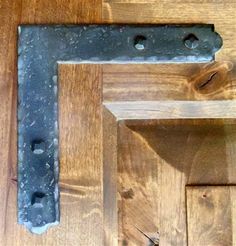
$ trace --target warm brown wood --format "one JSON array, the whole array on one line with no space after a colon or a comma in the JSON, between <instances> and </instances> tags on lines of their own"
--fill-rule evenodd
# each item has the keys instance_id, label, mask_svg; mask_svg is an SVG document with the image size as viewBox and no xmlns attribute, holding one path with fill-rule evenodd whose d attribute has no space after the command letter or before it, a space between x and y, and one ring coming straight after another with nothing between
<instances>
[{"instance_id":1,"label":"warm brown wood","mask_svg":"<svg viewBox=\"0 0 236 246\"><path fill-rule=\"evenodd\" d=\"M120 210L119 219L120 229L119 233L121 238L136 245L142 245L140 235L132 225L137 225L145 234L153 236L158 229L160 237L160 245L187 245L186 238L187 233L186 226L185 208L186 204L185 195L185 186L188 184L210 184L214 185L235 183L236 172L235 163L236 129L235 120L215 120L166 120L144 121L130 121L126 122L126 126L122 124L120 128L119 143L118 153L119 153L118 173L119 181L119 193L124 194L119 205ZM155 224L155 228L150 225Z\"/></svg>"},{"instance_id":2,"label":"warm brown wood","mask_svg":"<svg viewBox=\"0 0 236 246\"><path fill-rule=\"evenodd\" d=\"M116 246L118 245L118 211L117 196L118 198L117 189L118 178L117 173L117 146L118 142L117 135L118 127L117 122L115 116L104 107L103 110L103 183L104 205L104 245L109 246L111 245Z\"/></svg>"},{"instance_id":3,"label":"warm brown wood","mask_svg":"<svg viewBox=\"0 0 236 246\"><path fill-rule=\"evenodd\" d=\"M120 245L155 245L143 235L145 234L155 241L160 237L160 245L187 245L186 238L185 191L184 185L185 181L184 173L173 167L148 144L146 139L142 137L138 132L132 130L123 124L121 124L119 130L118 166L119 202L119 233Z\"/></svg>"},{"instance_id":4,"label":"warm brown wood","mask_svg":"<svg viewBox=\"0 0 236 246\"><path fill-rule=\"evenodd\" d=\"M235 164L236 142L236 120L224 120L220 119L202 120L200 119L196 120L184 120L159 120L146 122L146 123L130 121L126 123L131 129L135 131L148 146L153 149L162 161L166 161L174 170L176 169L183 173L186 179L184 185L189 184L193 185L204 184L209 184L213 185L222 184L232 184L236 183L236 168ZM176 189L176 193L179 191L173 185L172 189Z\"/></svg>"},{"instance_id":5,"label":"warm brown wood","mask_svg":"<svg viewBox=\"0 0 236 246\"><path fill-rule=\"evenodd\" d=\"M15 10L19 12L21 18L20 19L21 23L39 24L46 23L55 24L60 23L64 24L81 23L98 23L102 21L101 17L102 17L101 9L102 5L102 1L100 0L54 0L50 1L46 0L15 0L18 4L18 8ZM3 2L7 2L11 3L13 1L7 0L0 0Z\"/></svg>"},{"instance_id":6,"label":"warm brown wood","mask_svg":"<svg viewBox=\"0 0 236 246\"><path fill-rule=\"evenodd\" d=\"M1 202L0 211L0 238L3 243L7 235L7 230L6 228L8 223L16 224L16 214L11 221L8 216L10 207L16 207L16 182L12 181L16 179L16 172L14 171L16 167L16 86L17 82L16 65L16 35L15 30L16 24L19 18L18 5L17 7L16 1L10 3L9 1L0 1L0 33L1 31L0 40L0 96L1 100L0 115L0 160L1 164L0 173L1 177L0 182L0 198Z\"/></svg>"},{"instance_id":7,"label":"warm brown wood","mask_svg":"<svg viewBox=\"0 0 236 246\"><path fill-rule=\"evenodd\" d=\"M193 119L216 118L228 118L228 119L236 117L236 101L232 100L217 100L213 101L151 101L138 101L124 102L104 103L105 107L111 111L115 115L118 120L134 120L141 119L139 120L158 119Z\"/></svg>"},{"instance_id":8,"label":"warm brown wood","mask_svg":"<svg viewBox=\"0 0 236 246\"><path fill-rule=\"evenodd\" d=\"M68 65L60 66L59 78L61 82L59 95L60 109L60 160L60 168L61 206L62 212L66 213L62 217L61 230L68 233L71 243L73 242L79 245L90 245L103 246L103 219L102 184L102 102L102 88L101 65L83 65L79 66L73 65ZM63 225L63 218L65 221Z\"/></svg>"},{"instance_id":9,"label":"warm brown wood","mask_svg":"<svg viewBox=\"0 0 236 246\"><path fill-rule=\"evenodd\" d=\"M187 187L187 201L188 223L188 245L191 246L232 246L236 245L235 236L235 211L236 187L231 186L223 187L218 186L210 187Z\"/></svg>"},{"instance_id":10,"label":"warm brown wood","mask_svg":"<svg viewBox=\"0 0 236 246\"><path fill-rule=\"evenodd\" d=\"M235 98L235 91L236 79L233 73L233 62L216 62L205 65L197 64L174 64L142 65L103 65L103 82L104 102L129 101L150 101L173 100L216 100L231 99Z\"/></svg>"}]
</instances>

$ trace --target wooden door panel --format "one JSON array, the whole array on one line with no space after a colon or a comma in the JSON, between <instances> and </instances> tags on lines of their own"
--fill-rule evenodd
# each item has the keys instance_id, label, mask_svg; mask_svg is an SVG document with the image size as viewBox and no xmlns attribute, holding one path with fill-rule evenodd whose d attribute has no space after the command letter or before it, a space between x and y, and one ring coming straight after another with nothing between
<instances>
[{"instance_id":1,"label":"wooden door panel","mask_svg":"<svg viewBox=\"0 0 236 246\"><path fill-rule=\"evenodd\" d=\"M133 66L126 67L106 65L103 71L104 85L103 90L106 110L113 114L113 133L118 134L113 141L113 145L117 144L117 155L113 150L112 168L113 172L117 177L109 175L108 177L104 176L104 180L108 179L113 187L112 194L105 188L104 198L111 197L113 192L113 203L117 199L117 204L113 207L119 216L113 220L114 228L118 228L118 239L119 245L152 245L159 239L161 245L187 245L187 219L185 185L220 184L230 184L235 182L235 167L234 163L235 143L235 120L228 118L233 115L229 107L225 107L225 100L205 101L207 97L213 99L215 95L225 98L219 87L217 93L201 95L201 92L196 92L190 81L198 83L198 79L184 81L177 91L174 82L166 83L162 80L158 81L158 72L156 76L158 85L162 90L162 101L152 100L154 94L150 93L150 101L147 93L153 89L153 74L146 71L158 71L158 66L144 66L138 70L138 75L131 71L136 79L132 83L132 78L127 79L124 75ZM234 80L224 64L215 64L204 68L198 68L195 75L199 75L199 70L206 74L212 73L212 67L224 75L230 86ZM175 101L176 90L181 96L181 89L186 92L183 97L183 101ZM143 94L146 100L138 100L139 89L143 90ZM141 82L144 76L148 84L144 91ZM114 130L115 118L119 121L118 130ZM111 171L111 167L107 163L103 168L106 175L106 167ZM112 93L119 101L113 101L110 96ZM116 178L118 185L111 181L109 177ZM127 94L125 89L126 83L129 89ZM195 110L189 103L197 105ZM190 96L191 101L187 100L186 94ZM112 88L113 85L118 87L117 91ZM112 77L109 68L116 76ZM119 72L122 78L117 79ZM114 194L117 189L117 195ZM192 68L194 72L194 64Z\"/></svg>"},{"instance_id":2,"label":"wooden door panel","mask_svg":"<svg viewBox=\"0 0 236 246\"><path fill-rule=\"evenodd\" d=\"M19 240L19 246L27 239L40 245L53 245L53 242L60 246L64 242L74 242L87 245L103 245L103 227L101 223L104 215L104 226L105 232L104 245L148 245L160 239L160 245L187 245L185 185L195 183L225 184L234 182L234 176L235 120L231 119L207 119L138 120L119 121L106 106L102 104L101 77L102 65L62 65L59 71L60 85L60 131L61 175L60 181L61 195L62 220L60 226L53 228L37 239L15 223L14 229L7 223L6 234L13 232ZM102 209L102 163L101 158L102 154L104 159L103 170L104 192L104 206ZM12 206L7 217L13 220L16 212L16 207ZM6 241L8 246L13 243L12 239L7 236ZM9 196L14 200L15 186ZM75 226L73 232L70 228L72 223ZM89 232L91 237L83 236ZM103 150L100 148L103 141ZM103 127L103 140L101 132ZM129 105L128 101L122 102Z\"/></svg>"},{"instance_id":3,"label":"wooden door panel","mask_svg":"<svg viewBox=\"0 0 236 246\"><path fill-rule=\"evenodd\" d=\"M123 242L128 242L132 245L145 245L146 236L160 240L160 245L187 245L186 202L185 187L190 184L193 185L211 184L211 185L235 183L235 167L234 163L235 143L235 120L195 120L173 120L139 121L131 121L119 124L118 149L118 178L119 240L121 246ZM191 221L191 213L188 213L189 219ZM216 211L220 208L216 207Z\"/></svg>"}]
</instances>

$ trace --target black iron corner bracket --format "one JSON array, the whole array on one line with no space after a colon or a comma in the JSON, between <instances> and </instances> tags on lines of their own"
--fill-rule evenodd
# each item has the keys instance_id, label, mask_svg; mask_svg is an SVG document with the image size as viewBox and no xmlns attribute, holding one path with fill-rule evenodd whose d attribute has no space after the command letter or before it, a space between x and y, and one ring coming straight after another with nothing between
<instances>
[{"instance_id":1,"label":"black iron corner bracket","mask_svg":"<svg viewBox=\"0 0 236 246\"><path fill-rule=\"evenodd\" d=\"M57 62L102 63L181 63L208 62L214 59L215 52L222 46L222 40L218 34L214 32L214 25L148 25L142 26L120 25L79 25L75 26L19 26L18 67L18 222L25 225L32 233L41 233L51 226L59 223L59 198L58 179L59 173L58 150L58 113L57 90Z\"/></svg>"}]
</instances>

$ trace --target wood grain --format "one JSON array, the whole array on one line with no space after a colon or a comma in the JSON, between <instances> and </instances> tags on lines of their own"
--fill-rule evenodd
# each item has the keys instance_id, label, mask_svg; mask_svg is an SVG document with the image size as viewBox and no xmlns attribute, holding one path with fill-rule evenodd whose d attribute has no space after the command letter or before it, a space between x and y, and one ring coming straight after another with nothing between
<instances>
[{"instance_id":1,"label":"wood grain","mask_svg":"<svg viewBox=\"0 0 236 246\"><path fill-rule=\"evenodd\" d=\"M186 222L185 199L185 178L184 173L180 170L172 166L149 145L146 139L141 136L137 130L132 129L124 124L120 123L119 131L118 160L118 166L119 216L119 239L120 245L152 245L160 239L160 245L171 245L182 246L187 245L186 238ZM147 239L148 236L152 241Z\"/></svg>"},{"instance_id":2,"label":"wood grain","mask_svg":"<svg viewBox=\"0 0 236 246\"><path fill-rule=\"evenodd\" d=\"M222 187L218 186L212 187L201 187L187 187L187 200L188 222L188 246L230 246L236 245L235 237L233 236L235 227L235 219L231 216L235 215L235 211L236 187Z\"/></svg>"},{"instance_id":3,"label":"wood grain","mask_svg":"<svg viewBox=\"0 0 236 246\"><path fill-rule=\"evenodd\" d=\"M21 23L28 24L28 23L33 24L56 24L60 23L65 24L90 23L97 23L101 22L101 14L102 0L55 0L51 1L45 0L17 0L20 5L18 11L21 11Z\"/></svg>"},{"instance_id":4,"label":"wood grain","mask_svg":"<svg viewBox=\"0 0 236 246\"><path fill-rule=\"evenodd\" d=\"M143 124L140 122L131 121L126 123L129 127L139 135L148 146L154 150L161 159L166 161L174 169L176 169L183 173L186 179L184 185L190 184L198 185L209 184L213 185L224 184L232 184L236 183L236 169L234 163L236 148L235 150L236 144L235 138L236 130L235 120L209 119L205 119L185 120L182 119L178 120L159 120Z\"/></svg>"},{"instance_id":5,"label":"wood grain","mask_svg":"<svg viewBox=\"0 0 236 246\"><path fill-rule=\"evenodd\" d=\"M236 86L236 78L232 62L214 62L207 64L181 64L133 65L103 65L103 86L104 102L127 101L149 101L172 100L225 100L234 99L236 96L235 84Z\"/></svg>"},{"instance_id":6,"label":"wood grain","mask_svg":"<svg viewBox=\"0 0 236 246\"><path fill-rule=\"evenodd\" d=\"M103 19L110 23L116 22L127 23L151 23L155 24L166 23L183 23L187 24L198 23L210 23L215 25L215 29L223 37L223 46L216 56L217 65L209 66L205 67L199 64L184 64L176 65L172 64L158 65L153 66L149 65L129 65L122 67L118 65L113 67L106 65L103 70L104 76L104 101L111 101L166 100L190 100L235 99L235 81L236 73L235 66L236 49L232 42L236 37L236 0L230 0L225 1L221 0L214 1L204 0L199 1L191 0L180 0L176 1L168 0L159 1L155 0L107 0L103 2ZM206 90L196 91L195 84L204 84L211 76L213 71L218 73L211 81L212 85L208 84ZM231 72L226 72L228 62L232 65ZM221 83L223 80L227 84ZM227 74L225 78L223 74ZM220 87L216 87L220 84Z\"/></svg>"},{"instance_id":7,"label":"wood grain","mask_svg":"<svg viewBox=\"0 0 236 246\"><path fill-rule=\"evenodd\" d=\"M233 100L217 100L215 101L152 101L140 101L124 102L104 103L105 107L111 111L117 118L119 120L134 120L141 119L139 120L158 119L189 119L220 118L236 118L236 102Z\"/></svg>"},{"instance_id":8,"label":"wood grain","mask_svg":"<svg viewBox=\"0 0 236 246\"><path fill-rule=\"evenodd\" d=\"M200 185L209 184L214 185L235 183L236 171L234 163L235 155L235 120L218 120L214 119L210 120L182 120L126 121L126 126L121 124L120 129L118 153L119 153L118 171L119 183L119 193L124 194L119 203L120 212L119 217L120 230L119 234L121 238L132 245L147 245L136 235L137 231L131 226L137 224L142 231L147 235L154 236L154 229L148 230L150 223L154 223L158 229L160 240L160 245L187 245L186 238L187 234L185 212L186 214L185 186L189 184ZM216 226L223 226L217 216L220 211L221 207L216 207L215 212L217 214L212 214L212 220L216 220ZM225 225L231 227L229 220L234 215L229 215ZM196 236L190 245L197 245L195 240L199 237ZM222 245L235 245L233 244L222 244L208 244L213 246ZM201 222L196 219L195 226ZM190 211L189 220L191 221L192 216ZM235 236L232 229L231 236ZM228 201L221 206L225 209L224 207ZM208 217L204 215L203 220ZM205 245L203 242L198 245ZM196 213L200 215L201 211Z\"/></svg>"},{"instance_id":9,"label":"wood grain","mask_svg":"<svg viewBox=\"0 0 236 246\"><path fill-rule=\"evenodd\" d=\"M118 156L117 149L118 140L117 137L118 128L118 124L114 115L110 112L104 107L103 110L103 181L104 215L104 245L109 246L111 245L116 246L118 245L118 211L117 196L118 198L117 189L118 184L117 165L117 160Z\"/></svg>"},{"instance_id":10,"label":"wood grain","mask_svg":"<svg viewBox=\"0 0 236 246\"><path fill-rule=\"evenodd\" d=\"M70 233L70 243L75 242L79 245L103 245L103 210L102 187L102 94L101 87L102 89L101 65L84 65L79 66L73 65L68 65L60 66L59 77L61 81L59 94L60 102L60 161L60 179L62 199L62 207L68 215L63 217L68 219L66 224L61 226L62 231ZM71 230L71 225L75 225L75 229ZM63 198L64 194L67 198L64 202ZM74 216L69 216L71 212ZM69 209L67 207L68 203Z\"/></svg>"},{"instance_id":11,"label":"wood grain","mask_svg":"<svg viewBox=\"0 0 236 246\"><path fill-rule=\"evenodd\" d=\"M13 171L16 169L16 106L16 80L17 76L16 63L16 33L14 33L16 24L19 19L19 15L17 11L18 5L16 2L2 1L0 3L0 23L1 21L0 30L1 32L0 39L0 97L3 105L0 108L0 154L1 168L0 173L1 177L0 182L0 198L2 202L2 206L0 206L0 237L2 242L6 233L6 225L8 222L8 209L12 202L16 207L16 198L11 196L12 179L16 179L16 172ZM16 182L13 183L16 187ZM16 196L16 192L13 194ZM14 219L16 220L16 215Z\"/></svg>"}]
</instances>

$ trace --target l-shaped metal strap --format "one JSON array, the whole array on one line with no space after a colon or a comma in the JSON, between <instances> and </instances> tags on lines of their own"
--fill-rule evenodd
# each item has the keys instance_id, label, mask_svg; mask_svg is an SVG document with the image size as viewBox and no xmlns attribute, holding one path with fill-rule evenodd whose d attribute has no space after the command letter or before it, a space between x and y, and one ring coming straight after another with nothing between
<instances>
[{"instance_id":1,"label":"l-shaped metal strap","mask_svg":"<svg viewBox=\"0 0 236 246\"><path fill-rule=\"evenodd\" d=\"M19 42L18 51L19 55L18 66L18 220L20 224L24 224L32 233L43 233L48 227L59 223L59 193L58 182L59 172L58 149L58 124L57 63L165 63L208 62L214 59L215 52L222 46L222 40L218 34L214 32L214 25L191 25L187 26L169 25L147 25L143 26L115 25L79 25L75 26L19 26Z\"/></svg>"}]
</instances>

